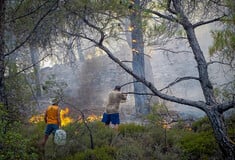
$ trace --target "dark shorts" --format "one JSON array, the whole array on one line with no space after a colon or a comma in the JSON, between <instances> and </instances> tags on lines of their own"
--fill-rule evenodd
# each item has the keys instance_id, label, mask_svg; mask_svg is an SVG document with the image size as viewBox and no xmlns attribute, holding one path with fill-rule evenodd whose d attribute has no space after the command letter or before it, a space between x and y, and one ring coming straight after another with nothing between
<instances>
[{"instance_id":1,"label":"dark shorts","mask_svg":"<svg viewBox=\"0 0 235 160\"><path fill-rule=\"evenodd\" d=\"M50 135L52 132L54 134L57 129L59 129L59 125L53 124L47 124L45 131L46 136L47 135Z\"/></svg>"},{"instance_id":2,"label":"dark shorts","mask_svg":"<svg viewBox=\"0 0 235 160\"><path fill-rule=\"evenodd\" d=\"M120 124L119 113L110 114L104 113L103 112L102 122L103 122L107 125L111 124L110 123L110 122L115 125L118 124Z\"/></svg>"}]
</instances>

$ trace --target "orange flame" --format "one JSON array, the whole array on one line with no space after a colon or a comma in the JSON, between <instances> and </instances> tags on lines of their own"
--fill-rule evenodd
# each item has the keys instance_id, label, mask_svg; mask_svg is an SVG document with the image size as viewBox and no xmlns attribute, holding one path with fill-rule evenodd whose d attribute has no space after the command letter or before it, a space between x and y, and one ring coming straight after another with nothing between
<instances>
[{"instance_id":1,"label":"orange flame","mask_svg":"<svg viewBox=\"0 0 235 160\"><path fill-rule=\"evenodd\" d=\"M60 114L61 122L61 126L65 126L73 122L74 120L71 118L67 116L66 116L69 112L69 108L68 107L64 109L61 109Z\"/></svg>"},{"instance_id":2,"label":"orange flame","mask_svg":"<svg viewBox=\"0 0 235 160\"><path fill-rule=\"evenodd\" d=\"M103 116L98 116L92 113L92 114L88 116L85 120L89 122L100 121L102 117ZM78 118L78 122L82 123L83 119L82 121L82 116L79 116Z\"/></svg>"},{"instance_id":3,"label":"orange flame","mask_svg":"<svg viewBox=\"0 0 235 160\"><path fill-rule=\"evenodd\" d=\"M44 121L44 114L38 114L40 115L35 115L30 118L29 121L31 123L38 123Z\"/></svg>"},{"instance_id":4,"label":"orange flame","mask_svg":"<svg viewBox=\"0 0 235 160\"><path fill-rule=\"evenodd\" d=\"M96 116L96 115L92 113L92 114L87 117L87 121L91 122L96 121L97 121L101 120L101 116Z\"/></svg>"}]
</instances>

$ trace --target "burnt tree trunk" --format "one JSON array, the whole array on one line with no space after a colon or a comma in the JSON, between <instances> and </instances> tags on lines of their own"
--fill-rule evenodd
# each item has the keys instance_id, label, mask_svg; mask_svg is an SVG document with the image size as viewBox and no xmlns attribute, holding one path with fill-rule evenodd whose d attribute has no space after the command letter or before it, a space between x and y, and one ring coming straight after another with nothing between
<instances>
[{"instance_id":1,"label":"burnt tree trunk","mask_svg":"<svg viewBox=\"0 0 235 160\"><path fill-rule=\"evenodd\" d=\"M133 10L132 12L133 12L130 17L131 25L132 29L133 29L131 33L132 43L132 53L133 59L132 64L133 72L139 76L141 77L145 77L145 61L143 36L142 27L142 22L141 11L137 10ZM136 113L139 114L148 114L150 111L150 106L148 102L148 96L146 95L141 95L135 94L135 101ZM134 83L134 92L137 93L147 93L147 88L144 84L139 82L140 83ZM134 0L135 6L140 6L140 0Z\"/></svg>"}]
</instances>

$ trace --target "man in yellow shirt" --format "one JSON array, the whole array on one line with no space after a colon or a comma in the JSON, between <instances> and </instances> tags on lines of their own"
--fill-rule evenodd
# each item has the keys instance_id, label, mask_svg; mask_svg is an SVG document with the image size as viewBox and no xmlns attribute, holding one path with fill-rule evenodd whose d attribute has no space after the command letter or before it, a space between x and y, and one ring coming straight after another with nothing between
<instances>
[{"instance_id":1,"label":"man in yellow shirt","mask_svg":"<svg viewBox=\"0 0 235 160\"><path fill-rule=\"evenodd\" d=\"M52 101L52 105L49 105L45 113L44 118L45 121L47 125L46 126L44 139L42 143L42 144L44 147L48 139L50 134L52 133L54 135L56 130L60 128L61 124L60 115L60 110L58 105L59 101L60 100L55 99Z\"/></svg>"},{"instance_id":2,"label":"man in yellow shirt","mask_svg":"<svg viewBox=\"0 0 235 160\"><path fill-rule=\"evenodd\" d=\"M103 115L102 122L104 122L107 127L110 123L111 122L114 126L115 129L118 129L118 125L120 124L119 113L119 107L120 103L124 102L127 99L126 94L124 94L119 90L121 90L121 86L115 86L114 90L109 93L108 102L107 106L106 104L105 113Z\"/></svg>"}]
</instances>

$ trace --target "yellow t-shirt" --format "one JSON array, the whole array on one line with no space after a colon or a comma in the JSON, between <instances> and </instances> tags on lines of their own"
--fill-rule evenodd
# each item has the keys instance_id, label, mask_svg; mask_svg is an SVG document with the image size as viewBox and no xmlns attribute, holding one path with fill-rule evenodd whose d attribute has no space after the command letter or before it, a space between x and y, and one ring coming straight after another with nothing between
<instances>
[{"instance_id":1,"label":"yellow t-shirt","mask_svg":"<svg viewBox=\"0 0 235 160\"><path fill-rule=\"evenodd\" d=\"M50 105L46 111L46 116L47 114L46 120L47 118L47 124L59 124L58 120L59 116L58 118L59 107L55 105L51 105L51 107Z\"/></svg>"}]
</instances>

